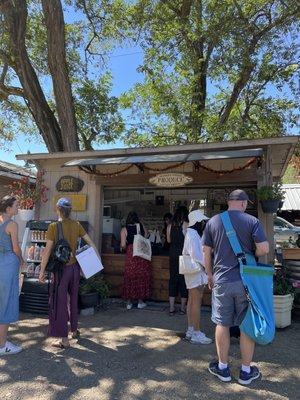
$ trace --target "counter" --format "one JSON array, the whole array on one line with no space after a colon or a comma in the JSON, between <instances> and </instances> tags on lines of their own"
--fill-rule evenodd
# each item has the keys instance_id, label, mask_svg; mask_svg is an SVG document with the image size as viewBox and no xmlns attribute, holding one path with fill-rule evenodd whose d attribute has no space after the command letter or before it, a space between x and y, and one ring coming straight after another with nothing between
<instances>
[{"instance_id":1,"label":"counter","mask_svg":"<svg viewBox=\"0 0 300 400\"><path fill-rule=\"evenodd\" d=\"M168 289L169 277L169 256L152 256L152 275L153 279L152 284L152 294L151 299L157 301L168 301L169 297ZM125 254L102 254L101 256L104 268L105 280L111 284L111 297L121 297L122 292L123 276L125 261ZM208 288L206 288L203 299L203 305L211 305L211 294Z\"/></svg>"}]
</instances>

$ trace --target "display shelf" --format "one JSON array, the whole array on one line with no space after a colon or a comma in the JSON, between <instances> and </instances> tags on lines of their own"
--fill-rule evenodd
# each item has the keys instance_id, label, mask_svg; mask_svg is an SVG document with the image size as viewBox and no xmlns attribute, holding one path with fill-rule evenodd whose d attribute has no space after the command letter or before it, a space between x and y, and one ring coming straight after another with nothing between
<instances>
[{"instance_id":1,"label":"display shelf","mask_svg":"<svg viewBox=\"0 0 300 400\"><path fill-rule=\"evenodd\" d=\"M31 243L46 243L46 240L30 240Z\"/></svg>"}]
</instances>

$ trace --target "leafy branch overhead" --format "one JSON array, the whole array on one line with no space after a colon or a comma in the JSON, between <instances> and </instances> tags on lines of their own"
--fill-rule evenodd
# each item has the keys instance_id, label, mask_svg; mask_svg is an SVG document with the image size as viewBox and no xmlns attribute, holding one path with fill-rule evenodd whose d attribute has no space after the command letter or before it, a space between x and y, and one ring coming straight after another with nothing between
<instances>
[{"instance_id":1,"label":"leafy branch overhead","mask_svg":"<svg viewBox=\"0 0 300 400\"><path fill-rule=\"evenodd\" d=\"M49 151L74 151L124 139L128 145L159 145L191 142L279 136L292 132L299 123L299 31L300 3L294 0L223 0L63 0L0 0L0 142L12 140L15 132L33 133L44 141ZM110 58L115 49L128 51L131 47L141 52L144 57L138 70L141 79L118 98L110 95L115 80L109 70ZM128 80L129 71L124 68L122 78L124 82ZM122 57L118 62L122 67Z\"/></svg>"}]
</instances>

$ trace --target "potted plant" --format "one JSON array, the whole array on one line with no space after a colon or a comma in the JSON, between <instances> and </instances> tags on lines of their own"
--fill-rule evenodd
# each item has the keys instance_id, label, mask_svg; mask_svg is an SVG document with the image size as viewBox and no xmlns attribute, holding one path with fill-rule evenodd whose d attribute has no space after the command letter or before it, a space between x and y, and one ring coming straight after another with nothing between
<instances>
[{"instance_id":1,"label":"potted plant","mask_svg":"<svg viewBox=\"0 0 300 400\"><path fill-rule=\"evenodd\" d=\"M278 182L274 183L270 186L263 186L258 189L257 188L256 195L257 193L257 198L260 202L263 212L268 213L276 213L278 209L280 204L284 199L284 192L282 188L282 184L279 180Z\"/></svg>"},{"instance_id":2,"label":"potted plant","mask_svg":"<svg viewBox=\"0 0 300 400\"><path fill-rule=\"evenodd\" d=\"M41 170L37 172L35 183L29 175L22 177L22 179L14 181L10 185L6 186L10 189L10 195L14 197L18 200L19 206L19 213L20 219L24 221L28 221L34 218L34 205L39 201L46 203L48 199L47 198L46 193L48 189L43 183L44 170Z\"/></svg>"},{"instance_id":3,"label":"potted plant","mask_svg":"<svg viewBox=\"0 0 300 400\"><path fill-rule=\"evenodd\" d=\"M292 285L287 276L286 270L287 269L283 266L275 271L274 280L273 292L275 319L275 324L277 328L283 328L291 325L291 312L293 303L294 295L294 289Z\"/></svg>"},{"instance_id":4,"label":"potted plant","mask_svg":"<svg viewBox=\"0 0 300 400\"><path fill-rule=\"evenodd\" d=\"M100 301L109 297L109 286L107 282L103 279L103 274L98 273L88 279L82 278L79 288L79 292L80 304L81 308L86 308L98 306Z\"/></svg>"}]
</instances>

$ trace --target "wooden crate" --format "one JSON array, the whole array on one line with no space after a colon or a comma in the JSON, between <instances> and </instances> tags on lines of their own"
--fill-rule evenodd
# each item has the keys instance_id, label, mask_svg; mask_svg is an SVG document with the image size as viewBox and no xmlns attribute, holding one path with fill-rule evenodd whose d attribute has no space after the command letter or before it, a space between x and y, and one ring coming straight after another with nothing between
<instances>
[{"instance_id":1,"label":"wooden crate","mask_svg":"<svg viewBox=\"0 0 300 400\"><path fill-rule=\"evenodd\" d=\"M282 248L282 253L284 260L300 260L300 248L284 248L283 250Z\"/></svg>"}]
</instances>

